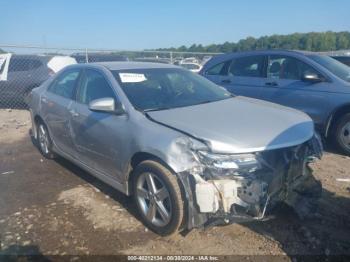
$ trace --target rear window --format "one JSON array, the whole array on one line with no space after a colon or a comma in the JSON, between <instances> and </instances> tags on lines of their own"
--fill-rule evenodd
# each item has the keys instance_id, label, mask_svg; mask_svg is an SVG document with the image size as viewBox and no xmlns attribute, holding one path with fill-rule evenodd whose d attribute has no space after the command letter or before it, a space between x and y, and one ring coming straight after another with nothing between
<instances>
[{"instance_id":1,"label":"rear window","mask_svg":"<svg viewBox=\"0 0 350 262\"><path fill-rule=\"evenodd\" d=\"M229 75L235 76L248 77L263 77L264 56L260 55L261 56L252 56L240 57L233 59L229 69Z\"/></svg>"},{"instance_id":2,"label":"rear window","mask_svg":"<svg viewBox=\"0 0 350 262\"><path fill-rule=\"evenodd\" d=\"M28 71L36 69L43 65L42 62L36 59L26 58L19 58L13 57L15 58L11 58L9 68L9 72L13 72Z\"/></svg>"},{"instance_id":3,"label":"rear window","mask_svg":"<svg viewBox=\"0 0 350 262\"><path fill-rule=\"evenodd\" d=\"M216 65L207 70L206 74L207 73L209 75L226 75L227 73L227 67L229 66L227 66L229 62L225 61L227 62L223 62Z\"/></svg>"}]
</instances>

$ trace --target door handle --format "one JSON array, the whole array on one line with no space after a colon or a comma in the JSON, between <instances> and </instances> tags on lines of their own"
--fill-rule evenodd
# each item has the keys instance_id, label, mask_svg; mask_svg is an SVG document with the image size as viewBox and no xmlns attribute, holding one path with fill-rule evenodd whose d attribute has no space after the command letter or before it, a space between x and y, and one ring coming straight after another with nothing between
<instances>
[{"instance_id":1,"label":"door handle","mask_svg":"<svg viewBox=\"0 0 350 262\"><path fill-rule=\"evenodd\" d=\"M42 96L41 101L44 103L48 103L48 102L47 98L43 97Z\"/></svg>"},{"instance_id":2,"label":"door handle","mask_svg":"<svg viewBox=\"0 0 350 262\"><path fill-rule=\"evenodd\" d=\"M72 116L74 117L78 117L79 115L76 111L72 109L72 110L69 111Z\"/></svg>"},{"instance_id":3,"label":"door handle","mask_svg":"<svg viewBox=\"0 0 350 262\"><path fill-rule=\"evenodd\" d=\"M272 82L266 82L265 85L271 87L277 87L278 85L278 83L274 81Z\"/></svg>"},{"instance_id":4,"label":"door handle","mask_svg":"<svg viewBox=\"0 0 350 262\"><path fill-rule=\"evenodd\" d=\"M223 82L221 83L228 83L226 84L231 83L231 80L227 79L226 79L221 81Z\"/></svg>"}]
</instances>

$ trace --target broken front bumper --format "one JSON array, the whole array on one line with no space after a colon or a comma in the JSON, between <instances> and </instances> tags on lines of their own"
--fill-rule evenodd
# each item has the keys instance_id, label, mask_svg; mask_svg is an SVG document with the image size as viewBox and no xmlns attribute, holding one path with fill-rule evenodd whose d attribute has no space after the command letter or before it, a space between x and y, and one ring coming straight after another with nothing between
<instances>
[{"instance_id":1,"label":"broken front bumper","mask_svg":"<svg viewBox=\"0 0 350 262\"><path fill-rule=\"evenodd\" d=\"M278 203L283 202L293 207L300 216L304 216L308 213L312 203L316 201L321 193L321 183L314 178L312 171L308 164L316 158L321 158L322 154L322 146L320 138L315 135L312 139L300 145L292 147L262 152L259 157L262 168L244 176L216 177L217 178L188 172L183 172L179 174L179 178L184 186L187 200L188 218L187 228L189 229L202 226L232 222L242 222L252 220L262 220L266 218L270 210Z\"/></svg>"}]
</instances>

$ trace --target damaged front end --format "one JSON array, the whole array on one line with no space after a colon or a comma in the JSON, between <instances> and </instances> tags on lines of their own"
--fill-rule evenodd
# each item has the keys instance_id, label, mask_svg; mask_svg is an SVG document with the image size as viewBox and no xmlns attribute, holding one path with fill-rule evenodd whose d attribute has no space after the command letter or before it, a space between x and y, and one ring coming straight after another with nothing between
<instances>
[{"instance_id":1,"label":"damaged front end","mask_svg":"<svg viewBox=\"0 0 350 262\"><path fill-rule=\"evenodd\" d=\"M187 200L188 218L187 229L204 226L233 222L242 222L252 220L262 220L267 218L270 210L278 203L283 202L291 206L301 216L306 216L321 193L321 183L314 178L309 163L322 156L322 145L320 137L316 135L311 139L300 145L280 149L268 150L256 153L240 154L214 154L203 150L191 149L193 160L197 164L189 170L178 173L179 178L184 186Z\"/></svg>"}]
</instances>

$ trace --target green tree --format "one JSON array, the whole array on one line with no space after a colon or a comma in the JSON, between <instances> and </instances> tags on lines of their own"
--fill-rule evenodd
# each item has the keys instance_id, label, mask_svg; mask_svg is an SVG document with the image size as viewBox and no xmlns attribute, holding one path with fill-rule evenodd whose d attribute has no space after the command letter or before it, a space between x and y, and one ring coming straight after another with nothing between
<instances>
[{"instance_id":1,"label":"green tree","mask_svg":"<svg viewBox=\"0 0 350 262\"><path fill-rule=\"evenodd\" d=\"M342 32L338 34L336 38L336 48L337 50L346 49L350 46L350 33L346 32Z\"/></svg>"},{"instance_id":2,"label":"green tree","mask_svg":"<svg viewBox=\"0 0 350 262\"><path fill-rule=\"evenodd\" d=\"M157 50L162 50L188 52L223 52L223 53L240 51L266 49L283 49L317 51L327 51L345 49L350 49L350 32L347 31L343 32L336 32L328 31L326 32L294 33L287 35L278 35L264 36L257 38L249 37L242 39L235 43L230 42L226 42L222 44L212 44L207 46L203 46L200 44L194 44L189 47L183 46L177 48L159 49Z\"/></svg>"}]
</instances>

